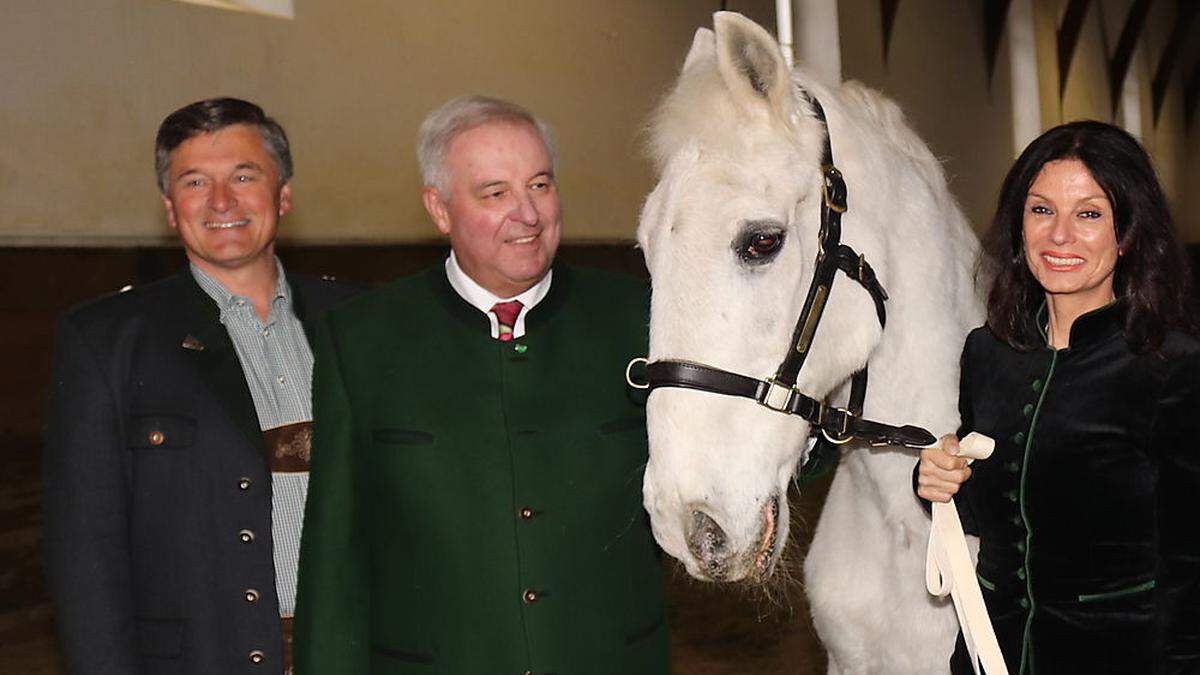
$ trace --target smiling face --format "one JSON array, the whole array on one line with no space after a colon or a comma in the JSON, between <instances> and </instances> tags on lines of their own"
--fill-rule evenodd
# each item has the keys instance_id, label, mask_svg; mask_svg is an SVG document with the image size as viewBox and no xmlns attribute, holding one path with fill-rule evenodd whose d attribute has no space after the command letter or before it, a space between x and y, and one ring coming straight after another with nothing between
<instances>
[{"instance_id":1,"label":"smiling face","mask_svg":"<svg viewBox=\"0 0 1200 675\"><path fill-rule=\"evenodd\" d=\"M449 179L445 195L430 185L423 191L423 202L439 231L448 236L460 266L476 282L498 296L508 299L526 290L543 278L553 260L562 231L561 208L550 155L534 128L524 123L490 122L459 133L449 145L444 162Z\"/></svg>"},{"instance_id":2,"label":"smiling face","mask_svg":"<svg viewBox=\"0 0 1200 675\"><path fill-rule=\"evenodd\" d=\"M1023 214L1023 235L1026 264L1049 298L1068 299L1085 311L1103 306L1114 298L1113 277L1119 251L1112 205L1105 192L1096 182L1084 163L1077 159L1065 159L1046 162L1028 191Z\"/></svg>"},{"instance_id":3,"label":"smiling face","mask_svg":"<svg viewBox=\"0 0 1200 675\"><path fill-rule=\"evenodd\" d=\"M274 265L274 245L279 217L291 209L291 184L280 185L278 167L266 148L260 131L252 125L236 124L211 133L197 135L183 142L171 152L164 201L169 225L179 233L189 260L207 273L215 276L257 265Z\"/></svg>"}]
</instances>

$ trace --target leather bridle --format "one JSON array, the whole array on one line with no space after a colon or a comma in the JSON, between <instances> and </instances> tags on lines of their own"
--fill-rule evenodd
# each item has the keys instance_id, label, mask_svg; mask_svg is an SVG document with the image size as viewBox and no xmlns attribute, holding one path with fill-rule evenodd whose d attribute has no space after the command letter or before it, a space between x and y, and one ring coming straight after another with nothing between
<instances>
[{"instance_id":1,"label":"leather bridle","mask_svg":"<svg viewBox=\"0 0 1200 675\"><path fill-rule=\"evenodd\" d=\"M862 286L871 296L881 328L886 325L885 303L888 297L866 258L841 241L841 216L847 209L847 188L841 173L834 164L828 124L822 107L815 97L806 94L817 118L826 128L822 161L822 206L816 265L805 302L794 329L788 352L772 377L763 380L691 361L666 359L650 362L643 358L633 359L627 367L626 376L631 385L650 390L673 387L751 399L775 412L800 416L821 432L828 443L841 444L858 439L874 445L897 445L919 447L933 444L937 440L928 430L911 425L895 426L862 418L868 378L867 366L853 374L847 407L836 407L806 395L796 388L797 379L809 353L815 331L821 320L831 288L839 270ZM632 367L639 362L646 363L646 383L637 384L632 379Z\"/></svg>"}]
</instances>

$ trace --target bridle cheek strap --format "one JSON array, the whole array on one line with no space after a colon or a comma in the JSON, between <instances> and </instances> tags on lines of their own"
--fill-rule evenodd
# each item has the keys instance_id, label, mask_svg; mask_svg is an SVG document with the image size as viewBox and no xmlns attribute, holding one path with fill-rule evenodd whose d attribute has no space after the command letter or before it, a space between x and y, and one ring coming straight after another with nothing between
<instances>
[{"instance_id":1,"label":"bridle cheek strap","mask_svg":"<svg viewBox=\"0 0 1200 675\"><path fill-rule=\"evenodd\" d=\"M826 127L822 163L822 205L816 264L804 305L793 331L790 347L772 378L764 379L754 378L691 361L664 359L649 363L643 358L631 360L625 376L632 386L652 390L668 387L682 388L750 399L776 412L800 416L821 432L826 443L841 444L856 438L875 445L889 444L916 447L929 445L937 441L928 430L913 426L894 426L862 418L868 376L866 367L852 375L850 397L845 409L831 406L804 394L796 388L798 375L809 353L813 338L821 319L834 281L839 270L859 283L872 298L881 328L886 326L886 292L865 257L841 241L841 216L848 208L846 182L834 164L827 120L818 100L801 91L809 100L816 116ZM647 363L645 383L636 383L632 378L632 367L639 362Z\"/></svg>"}]
</instances>

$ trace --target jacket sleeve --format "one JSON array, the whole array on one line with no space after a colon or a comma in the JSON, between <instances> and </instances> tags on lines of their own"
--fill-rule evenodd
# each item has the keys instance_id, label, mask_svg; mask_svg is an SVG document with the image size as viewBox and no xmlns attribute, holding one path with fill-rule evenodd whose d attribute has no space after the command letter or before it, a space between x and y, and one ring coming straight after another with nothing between
<instances>
[{"instance_id":1,"label":"jacket sleeve","mask_svg":"<svg viewBox=\"0 0 1200 675\"><path fill-rule=\"evenodd\" d=\"M349 675L370 672L370 602L364 515L359 511L361 484L352 407L340 366L339 348L328 317L316 325L314 348L315 357L313 385L314 434L309 487L301 546L297 597L295 657L297 673L322 675L342 673Z\"/></svg>"},{"instance_id":2,"label":"jacket sleeve","mask_svg":"<svg viewBox=\"0 0 1200 675\"><path fill-rule=\"evenodd\" d=\"M1200 354L1191 354L1175 369L1167 381L1159 405L1152 440L1160 456L1158 504L1160 561L1159 585L1165 615L1167 672L1200 672L1200 519L1196 516L1200 505Z\"/></svg>"},{"instance_id":3,"label":"jacket sleeve","mask_svg":"<svg viewBox=\"0 0 1200 675\"><path fill-rule=\"evenodd\" d=\"M45 477L46 547L48 581L56 610L56 622L68 672L109 673L137 673L139 668L136 648L129 540L129 489L122 420L115 381L100 365L107 362L86 340L68 316L60 317L55 334L46 432Z\"/></svg>"}]
</instances>

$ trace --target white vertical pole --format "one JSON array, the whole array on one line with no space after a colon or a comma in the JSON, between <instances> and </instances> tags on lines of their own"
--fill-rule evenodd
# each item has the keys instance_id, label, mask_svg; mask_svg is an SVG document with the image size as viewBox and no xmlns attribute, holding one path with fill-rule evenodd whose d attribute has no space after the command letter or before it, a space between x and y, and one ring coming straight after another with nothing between
<instances>
[{"instance_id":1,"label":"white vertical pole","mask_svg":"<svg viewBox=\"0 0 1200 675\"><path fill-rule=\"evenodd\" d=\"M1032 0L1012 0L1006 22L1011 80L1014 156L1019 155L1029 143L1041 133L1042 127Z\"/></svg>"},{"instance_id":2,"label":"white vertical pole","mask_svg":"<svg viewBox=\"0 0 1200 675\"><path fill-rule=\"evenodd\" d=\"M842 76L840 49L840 33L839 29L837 0L792 0L796 16L795 22L797 59L807 70L826 82L833 84L841 83Z\"/></svg>"},{"instance_id":3,"label":"white vertical pole","mask_svg":"<svg viewBox=\"0 0 1200 675\"><path fill-rule=\"evenodd\" d=\"M1142 128L1140 87L1141 81L1141 49L1135 47L1128 68L1123 85L1119 107L1119 118L1118 122L1122 128L1140 141L1142 137Z\"/></svg>"},{"instance_id":4,"label":"white vertical pole","mask_svg":"<svg viewBox=\"0 0 1200 675\"><path fill-rule=\"evenodd\" d=\"M794 63L793 34L792 13L791 0L776 0L776 22L778 39L785 63L790 71Z\"/></svg>"}]
</instances>

